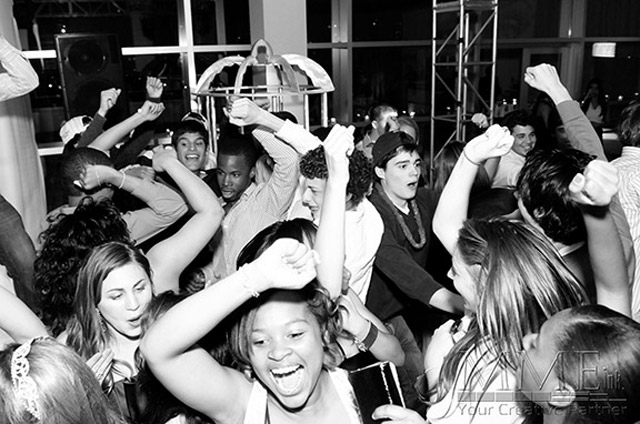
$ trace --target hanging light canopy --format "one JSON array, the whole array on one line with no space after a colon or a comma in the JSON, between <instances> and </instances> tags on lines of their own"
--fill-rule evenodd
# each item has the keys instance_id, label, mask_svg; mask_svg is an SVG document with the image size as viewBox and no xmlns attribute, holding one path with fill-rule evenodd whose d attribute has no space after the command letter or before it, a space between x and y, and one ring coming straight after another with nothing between
<instances>
[{"instance_id":1,"label":"hanging light canopy","mask_svg":"<svg viewBox=\"0 0 640 424\"><path fill-rule=\"evenodd\" d=\"M287 97L302 96L304 107L304 127L309 128L308 105L308 95L321 94L321 125L328 126L326 93L333 91L335 88L328 74L319 64L305 56L294 54L275 55L267 40L260 39L253 44L250 56L245 58L236 55L223 58L215 62L207 68L198 81L195 94L199 101L200 112L206 112L212 134L216 134L215 123L215 98L227 99L232 96L248 97L273 112L282 111ZM214 80L226 67L239 66L233 86L211 86Z\"/></svg>"}]
</instances>

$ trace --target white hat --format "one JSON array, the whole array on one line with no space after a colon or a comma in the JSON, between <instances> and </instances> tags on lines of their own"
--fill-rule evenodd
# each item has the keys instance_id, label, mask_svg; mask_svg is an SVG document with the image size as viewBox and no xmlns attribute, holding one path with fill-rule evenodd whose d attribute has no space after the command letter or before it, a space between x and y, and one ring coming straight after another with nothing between
<instances>
[{"instance_id":1,"label":"white hat","mask_svg":"<svg viewBox=\"0 0 640 424\"><path fill-rule=\"evenodd\" d=\"M66 144L70 141L77 135L83 133L92 121L91 117L85 115L81 116L77 116L63 123L60 129L59 134L63 143Z\"/></svg>"}]
</instances>

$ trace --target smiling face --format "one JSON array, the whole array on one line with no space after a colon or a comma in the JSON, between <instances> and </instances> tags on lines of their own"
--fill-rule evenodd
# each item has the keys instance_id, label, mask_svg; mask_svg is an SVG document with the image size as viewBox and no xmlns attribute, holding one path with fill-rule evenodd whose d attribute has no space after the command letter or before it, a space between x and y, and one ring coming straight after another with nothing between
<instances>
[{"instance_id":1,"label":"smiling face","mask_svg":"<svg viewBox=\"0 0 640 424\"><path fill-rule=\"evenodd\" d=\"M319 178L305 178L304 183L304 190L302 198L302 204L310 210L312 217L315 222L318 222L320 217L320 212L322 207L327 180Z\"/></svg>"},{"instance_id":2,"label":"smiling face","mask_svg":"<svg viewBox=\"0 0 640 424\"><path fill-rule=\"evenodd\" d=\"M101 293L101 299L97 306L109 330L133 339L141 336L140 320L152 297L152 289L149 277L139 265L133 263L129 263L110 272L102 284Z\"/></svg>"},{"instance_id":3,"label":"smiling face","mask_svg":"<svg viewBox=\"0 0 640 424\"><path fill-rule=\"evenodd\" d=\"M178 137L175 146L178 160L192 172L196 172L204 169L207 157L206 153L207 147L205 138L200 133L184 133Z\"/></svg>"},{"instance_id":4,"label":"smiling face","mask_svg":"<svg viewBox=\"0 0 640 424\"><path fill-rule=\"evenodd\" d=\"M294 292L283 291L277 293L257 310L250 333L250 360L253 370L258 378L283 407L289 410L296 410L317 399L320 392L317 388L323 367L324 353L320 327L317 320L302 297Z\"/></svg>"},{"instance_id":5,"label":"smiling face","mask_svg":"<svg viewBox=\"0 0 640 424\"><path fill-rule=\"evenodd\" d=\"M399 207L416 196L421 169L421 160L417 151L400 151L397 155L388 161L384 169L379 167L375 168L376 175L379 177L383 188L389 197Z\"/></svg>"},{"instance_id":6,"label":"smiling face","mask_svg":"<svg viewBox=\"0 0 640 424\"><path fill-rule=\"evenodd\" d=\"M514 142L512 147L512 151L522 156L526 156L526 154L534 148L537 140L534 128L530 125L523 126L519 125L515 125L512 130L511 134L514 138Z\"/></svg>"},{"instance_id":7,"label":"smiling face","mask_svg":"<svg viewBox=\"0 0 640 424\"><path fill-rule=\"evenodd\" d=\"M249 165L247 160L244 156L238 155L232 155L218 154L217 177L222 194L223 199L227 202L234 202L238 200L244 192L250 185L255 172L254 168Z\"/></svg>"}]
</instances>

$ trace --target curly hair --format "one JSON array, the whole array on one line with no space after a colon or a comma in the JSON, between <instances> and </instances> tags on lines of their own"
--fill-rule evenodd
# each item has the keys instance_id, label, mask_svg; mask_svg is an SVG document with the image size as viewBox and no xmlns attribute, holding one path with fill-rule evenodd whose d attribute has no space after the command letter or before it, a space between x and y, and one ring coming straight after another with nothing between
<instances>
[{"instance_id":1,"label":"curly hair","mask_svg":"<svg viewBox=\"0 0 640 424\"><path fill-rule=\"evenodd\" d=\"M337 345L337 337L342 331L342 324L337 304L330 297L329 293L314 279L302 289L295 291L296 295L306 302L309 310L316 319L320 327L325 355L325 367L332 369L341 361L341 354ZM238 257L237 266L239 267L256 259L277 240L283 238L292 238L302 243L314 244L316 226L309 220L299 218L293 220L276 222L259 233L244 247ZM250 354L251 350L250 335L257 310L281 290L271 290L256 298L252 298L230 316L234 323L229 333L229 346L238 368L244 371L251 370Z\"/></svg>"},{"instance_id":2,"label":"curly hair","mask_svg":"<svg viewBox=\"0 0 640 424\"><path fill-rule=\"evenodd\" d=\"M372 181L372 167L371 162L361 150L354 150L349 160L349 180L347 186L347 193L352 195L352 200L354 204L358 205L369 191ZM316 178L323 179L328 179L328 171L325 158L324 147L320 146L304 154L300 160L300 169L301 173L305 178L312 179Z\"/></svg>"},{"instance_id":3,"label":"curly hair","mask_svg":"<svg viewBox=\"0 0 640 424\"><path fill-rule=\"evenodd\" d=\"M76 288L76 279L78 270L83 261L92 248L106 242L115 241L130 243L129 230L118 209L108 200L95 201L87 196L71 215L60 214L52 218L49 228L40 235L40 239L43 243L42 248L34 263L35 273L35 285L38 292L43 321L54 336L63 331L69 318L73 313L73 301Z\"/></svg>"}]
</instances>

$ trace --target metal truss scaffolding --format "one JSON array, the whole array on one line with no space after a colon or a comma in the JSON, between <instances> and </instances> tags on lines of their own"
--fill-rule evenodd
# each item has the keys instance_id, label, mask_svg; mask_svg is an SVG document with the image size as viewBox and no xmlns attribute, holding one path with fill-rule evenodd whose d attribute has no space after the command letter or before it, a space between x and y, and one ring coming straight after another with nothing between
<instances>
[{"instance_id":1,"label":"metal truss scaffolding","mask_svg":"<svg viewBox=\"0 0 640 424\"><path fill-rule=\"evenodd\" d=\"M432 169L436 144L440 147L452 140L465 140L464 123L469 121L474 112L482 112L493 122L497 44L498 0L467 0L445 1L433 0L431 97L430 136L430 161Z\"/></svg>"}]
</instances>

